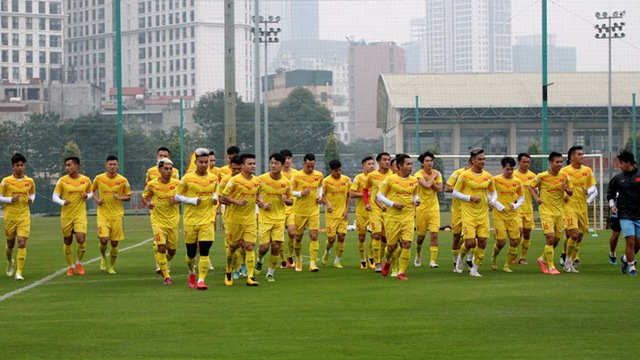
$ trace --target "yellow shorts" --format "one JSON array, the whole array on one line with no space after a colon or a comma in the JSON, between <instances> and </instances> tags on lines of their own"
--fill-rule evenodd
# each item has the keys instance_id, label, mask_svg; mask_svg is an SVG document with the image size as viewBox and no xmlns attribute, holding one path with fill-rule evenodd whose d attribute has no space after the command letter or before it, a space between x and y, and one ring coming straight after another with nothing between
<instances>
[{"instance_id":1,"label":"yellow shorts","mask_svg":"<svg viewBox=\"0 0 640 360\"><path fill-rule=\"evenodd\" d=\"M21 237L28 238L30 235L30 218L19 221L15 221L5 220L4 224L5 228L5 233L7 240L13 240L17 237Z\"/></svg>"},{"instance_id":2,"label":"yellow shorts","mask_svg":"<svg viewBox=\"0 0 640 360\"><path fill-rule=\"evenodd\" d=\"M427 229L431 232L438 232L440 228L440 213L431 211L416 211L416 225L418 236L426 236Z\"/></svg>"},{"instance_id":3,"label":"yellow shorts","mask_svg":"<svg viewBox=\"0 0 640 360\"><path fill-rule=\"evenodd\" d=\"M372 233L384 233L385 231L384 217L384 213L380 211L371 211L369 217L369 227Z\"/></svg>"},{"instance_id":4,"label":"yellow shorts","mask_svg":"<svg viewBox=\"0 0 640 360\"><path fill-rule=\"evenodd\" d=\"M347 230L347 222L342 218L325 217L326 227L326 233L328 237L334 237L338 233L342 234L346 234Z\"/></svg>"},{"instance_id":5,"label":"yellow shorts","mask_svg":"<svg viewBox=\"0 0 640 360\"><path fill-rule=\"evenodd\" d=\"M578 229L580 234L584 234L588 233L589 229L589 222L588 217L586 213L579 213L567 211L566 210L564 218L564 226L566 230Z\"/></svg>"},{"instance_id":6,"label":"yellow shorts","mask_svg":"<svg viewBox=\"0 0 640 360\"><path fill-rule=\"evenodd\" d=\"M561 214L556 215L544 214L540 214L540 217L544 234L555 234L556 239L562 237L563 223L563 215Z\"/></svg>"},{"instance_id":7,"label":"yellow shorts","mask_svg":"<svg viewBox=\"0 0 640 360\"><path fill-rule=\"evenodd\" d=\"M493 223L496 240L506 240L507 238L512 239L519 239L520 235L519 229L520 225L520 219L516 217L511 219L496 219L494 216Z\"/></svg>"},{"instance_id":8,"label":"yellow shorts","mask_svg":"<svg viewBox=\"0 0 640 360\"><path fill-rule=\"evenodd\" d=\"M295 215L295 219L296 233L298 235L302 235L306 227L311 231L319 229L319 214L314 214L316 215L307 216Z\"/></svg>"},{"instance_id":9,"label":"yellow shorts","mask_svg":"<svg viewBox=\"0 0 640 360\"><path fill-rule=\"evenodd\" d=\"M61 222L63 237L67 237L71 236L73 232L78 233L82 233L86 234L87 230L87 221L86 217L82 218L61 218Z\"/></svg>"},{"instance_id":10,"label":"yellow shorts","mask_svg":"<svg viewBox=\"0 0 640 360\"><path fill-rule=\"evenodd\" d=\"M227 243L230 245L235 246L239 245L241 240L245 242L252 243L256 243L256 225L254 224L249 225L241 224L237 224L231 223L226 226L225 230L228 235L227 239Z\"/></svg>"},{"instance_id":11,"label":"yellow shorts","mask_svg":"<svg viewBox=\"0 0 640 360\"><path fill-rule=\"evenodd\" d=\"M285 224L287 227L291 226L295 226L295 217L293 211L292 206L287 206L285 209L286 216L285 220Z\"/></svg>"},{"instance_id":12,"label":"yellow shorts","mask_svg":"<svg viewBox=\"0 0 640 360\"><path fill-rule=\"evenodd\" d=\"M466 219L462 222L462 233L466 239L483 238L488 238L490 231L490 227L489 216L480 218Z\"/></svg>"},{"instance_id":13,"label":"yellow shorts","mask_svg":"<svg viewBox=\"0 0 640 360\"><path fill-rule=\"evenodd\" d=\"M210 222L205 224L195 225L184 225L184 228L183 232L186 244L193 244L199 241L214 241L215 237L213 226Z\"/></svg>"},{"instance_id":14,"label":"yellow shorts","mask_svg":"<svg viewBox=\"0 0 640 360\"><path fill-rule=\"evenodd\" d=\"M408 241L412 241L414 236L414 225L413 221L389 221L385 225L386 233L387 245L393 245L397 244L399 240Z\"/></svg>"},{"instance_id":15,"label":"yellow shorts","mask_svg":"<svg viewBox=\"0 0 640 360\"><path fill-rule=\"evenodd\" d=\"M520 226L525 229L532 229L534 228L534 224L533 213L518 213L518 216L521 222Z\"/></svg>"},{"instance_id":16,"label":"yellow shorts","mask_svg":"<svg viewBox=\"0 0 640 360\"><path fill-rule=\"evenodd\" d=\"M112 241L120 241L124 240L123 222L122 218L114 219L107 219L97 218L97 230L99 238L108 238Z\"/></svg>"},{"instance_id":17,"label":"yellow shorts","mask_svg":"<svg viewBox=\"0 0 640 360\"><path fill-rule=\"evenodd\" d=\"M367 226L369 223L369 214L367 211L365 215L360 215L356 214L356 233L359 235L366 234L367 230Z\"/></svg>"},{"instance_id":18,"label":"yellow shorts","mask_svg":"<svg viewBox=\"0 0 640 360\"><path fill-rule=\"evenodd\" d=\"M154 237L154 241L156 245L166 245L170 249L176 249L177 247L178 231L177 227L173 228L161 227L152 225L152 230Z\"/></svg>"},{"instance_id":19,"label":"yellow shorts","mask_svg":"<svg viewBox=\"0 0 640 360\"><path fill-rule=\"evenodd\" d=\"M284 242L284 232L285 228L284 223L268 223L260 222L258 225L259 240L259 244L261 245L271 242L269 241L280 242Z\"/></svg>"},{"instance_id":20,"label":"yellow shorts","mask_svg":"<svg viewBox=\"0 0 640 360\"><path fill-rule=\"evenodd\" d=\"M458 209L457 211L453 211L451 212L452 232L454 234L460 234L462 231L461 213Z\"/></svg>"}]
</instances>

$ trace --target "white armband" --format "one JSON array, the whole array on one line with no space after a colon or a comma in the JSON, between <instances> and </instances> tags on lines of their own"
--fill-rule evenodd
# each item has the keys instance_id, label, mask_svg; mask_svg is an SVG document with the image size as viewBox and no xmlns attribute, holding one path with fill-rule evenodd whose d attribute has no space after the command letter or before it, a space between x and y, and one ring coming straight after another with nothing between
<instances>
[{"instance_id":1,"label":"white armband","mask_svg":"<svg viewBox=\"0 0 640 360\"><path fill-rule=\"evenodd\" d=\"M415 203L415 201L419 201L420 199L418 194L414 194L412 199Z\"/></svg>"},{"instance_id":2,"label":"white armband","mask_svg":"<svg viewBox=\"0 0 640 360\"><path fill-rule=\"evenodd\" d=\"M523 205L525 201L525 197L524 196L520 196L517 201L512 205L513 210L516 210Z\"/></svg>"},{"instance_id":3,"label":"white armband","mask_svg":"<svg viewBox=\"0 0 640 360\"><path fill-rule=\"evenodd\" d=\"M87 194L87 196L86 200L89 200L93 198L93 192L89 193L85 193Z\"/></svg>"},{"instance_id":4,"label":"white armband","mask_svg":"<svg viewBox=\"0 0 640 360\"><path fill-rule=\"evenodd\" d=\"M302 195L301 196L301 191L292 191L292 195L295 197L301 197Z\"/></svg>"},{"instance_id":5,"label":"white armband","mask_svg":"<svg viewBox=\"0 0 640 360\"><path fill-rule=\"evenodd\" d=\"M33 194L29 194L29 199L33 202L31 203L35 202L36 195L35 193Z\"/></svg>"},{"instance_id":6,"label":"white armband","mask_svg":"<svg viewBox=\"0 0 640 360\"><path fill-rule=\"evenodd\" d=\"M56 193L53 193L52 197L52 201L57 204L63 206L65 205L65 201L60 198L60 194Z\"/></svg>"},{"instance_id":7,"label":"white armband","mask_svg":"<svg viewBox=\"0 0 640 360\"><path fill-rule=\"evenodd\" d=\"M487 198L490 204L492 201L494 204L497 200L497 193L495 190L494 192L488 193L487 194Z\"/></svg>"},{"instance_id":8,"label":"white armband","mask_svg":"<svg viewBox=\"0 0 640 360\"><path fill-rule=\"evenodd\" d=\"M0 203L10 203L12 202L12 198L10 197L6 197L2 196L5 194L0 194Z\"/></svg>"},{"instance_id":9,"label":"white armband","mask_svg":"<svg viewBox=\"0 0 640 360\"><path fill-rule=\"evenodd\" d=\"M587 203L590 204L594 201L593 200L597 197L598 193L597 187L594 185L590 187L587 192L588 194Z\"/></svg>"},{"instance_id":10,"label":"white armband","mask_svg":"<svg viewBox=\"0 0 640 360\"><path fill-rule=\"evenodd\" d=\"M502 211L505 209L505 206L498 201L495 201L494 203L494 207L499 211L501 212Z\"/></svg>"},{"instance_id":11,"label":"white armband","mask_svg":"<svg viewBox=\"0 0 640 360\"><path fill-rule=\"evenodd\" d=\"M387 198L382 192L378 192L377 197L377 199L383 203L388 206L393 207L394 202Z\"/></svg>"},{"instance_id":12,"label":"white armband","mask_svg":"<svg viewBox=\"0 0 640 360\"><path fill-rule=\"evenodd\" d=\"M458 190L453 190L452 196L455 198L468 202L472 201L470 200L471 196L470 195L466 195L457 191Z\"/></svg>"},{"instance_id":13,"label":"white armband","mask_svg":"<svg viewBox=\"0 0 640 360\"><path fill-rule=\"evenodd\" d=\"M322 187L318 187L318 197L322 197L323 191L323 187L321 186Z\"/></svg>"},{"instance_id":14,"label":"white armband","mask_svg":"<svg viewBox=\"0 0 640 360\"><path fill-rule=\"evenodd\" d=\"M616 202L615 199L610 199L609 202L609 207L613 207L616 206Z\"/></svg>"},{"instance_id":15,"label":"white armband","mask_svg":"<svg viewBox=\"0 0 640 360\"><path fill-rule=\"evenodd\" d=\"M179 201L180 202L193 205L197 205L197 198L189 198L183 195L177 194L175 195L175 199Z\"/></svg>"},{"instance_id":16,"label":"white armband","mask_svg":"<svg viewBox=\"0 0 640 360\"><path fill-rule=\"evenodd\" d=\"M219 193L215 192L212 199L214 200L218 200L218 194Z\"/></svg>"}]
</instances>

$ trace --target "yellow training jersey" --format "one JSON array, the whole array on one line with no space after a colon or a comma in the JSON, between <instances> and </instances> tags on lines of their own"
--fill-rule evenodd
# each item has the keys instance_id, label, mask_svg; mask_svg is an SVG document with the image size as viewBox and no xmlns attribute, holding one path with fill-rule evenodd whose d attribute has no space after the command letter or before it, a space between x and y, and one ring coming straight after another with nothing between
<instances>
[{"instance_id":1,"label":"yellow training jersey","mask_svg":"<svg viewBox=\"0 0 640 360\"><path fill-rule=\"evenodd\" d=\"M237 200L247 200L247 204L243 205L230 204L225 207L225 220L229 223L244 225L256 225L256 219L255 209L256 203L256 197L259 189L260 181L256 176L251 175L250 179L246 179L241 173L230 178L226 185L222 191L223 195L231 197Z\"/></svg>"},{"instance_id":2,"label":"yellow training jersey","mask_svg":"<svg viewBox=\"0 0 640 360\"><path fill-rule=\"evenodd\" d=\"M86 217L86 200L82 195L91 193L91 180L86 176L78 174L78 178L73 178L68 175L61 177L56 184L53 192L59 194L62 200L68 200L71 202L61 208L61 218L73 218L77 219Z\"/></svg>"},{"instance_id":3,"label":"yellow training jersey","mask_svg":"<svg viewBox=\"0 0 640 360\"><path fill-rule=\"evenodd\" d=\"M417 209L417 211L435 212L439 212L438 192L431 188L428 189L418 184L418 193L420 200L420 204ZM427 174L425 170L422 169L414 175L417 179L423 178L426 182L434 178L434 184L438 183L443 184L442 176L439 171L435 170L431 170L431 174Z\"/></svg>"},{"instance_id":4,"label":"yellow training jersey","mask_svg":"<svg viewBox=\"0 0 640 360\"><path fill-rule=\"evenodd\" d=\"M370 199L369 200L373 211L378 213L382 213L382 210L375 204L375 200L379 189L379 185L388 177L393 174L390 170L385 173L380 172L379 169L368 174L366 180L365 187L368 191Z\"/></svg>"},{"instance_id":5,"label":"yellow training jersey","mask_svg":"<svg viewBox=\"0 0 640 360\"><path fill-rule=\"evenodd\" d=\"M385 221L394 222L402 222L407 221L414 222L414 214L413 197L417 192L418 183L416 178L410 175L406 178L402 178L397 174L393 174L382 181L379 185L377 193L380 192L387 198L395 203L401 203L405 206L401 209L397 209L391 206L387 207L385 218Z\"/></svg>"},{"instance_id":6,"label":"yellow training jersey","mask_svg":"<svg viewBox=\"0 0 640 360\"><path fill-rule=\"evenodd\" d=\"M215 207L212 203L212 199L217 190L218 184L218 179L214 176L208 173L204 176L200 176L194 171L183 176L178 189L177 193L188 198L201 198L200 205L185 204L184 209L184 225L199 225L208 224L214 221L215 217Z\"/></svg>"},{"instance_id":7,"label":"yellow training jersey","mask_svg":"<svg viewBox=\"0 0 640 360\"><path fill-rule=\"evenodd\" d=\"M311 192L306 196L298 197L295 201L293 206L294 208L294 214L301 216L309 216L319 214L319 206L316 202L318 195L318 189L322 186L323 178L323 174L315 169L310 175L304 171L299 171L292 176L291 185L292 191L302 191L308 188Z\"/></svg>"},{"instance_id":8,"label":"yellow training jersey","mask_svg":"<svg viewBox=\"0 0 640 360\"><path fill-rule=\"evenodd\" d=\"M368 175L364 173L360 173L354 177L353 181L351 184L350 190L357 192L362 193L365 188L367 176ZM366 214L366 206L364 202L364 197L360 197L356 199L356 214L361 215Z\"/></svg>"},{"instance_id":9,"label":"yellow training jersey","mask_svg":"<svg viewBox=\"0 0 640 360\"><path fill-rule=\"evenodd\" d=\"M156 226L164 228L175 228L178 226L180 218L179 207L179 203L171 204L170 200L174 198L180 184L179 180L171 178L167 184L163 184L157 179L150 181L146 186L143 192L142 197L146 199L150 198L154 205L152 210L150 218L152 226Z\"/></svg>"},{"instance_id":10,"label":"yellow training jersey","mask_svg":"<svg viewBox=\"0 0 640 360\"><path fill-rule=\"evenodd\" d=\"M455 186L455 190L466 195L479 197L482 200L478 203L462 201L460 203L460 209L463 222L464 224L466 219L481 219L488 216L489 209L488 204L487 194L495 191L495 189L492 175L484 170L479 174L474 173L470 168L460 174Z\"/></svg>"},{"instance_id":11,"label":"yellow training jersey","mask_svg":"<svg viewBox=\"0 0 640 360\"><path fill-rule=\"evenodd\" d=\"M20 196L18 202L6 203L4 205L4 218L8 221L22 221L30 218L29 196L35 194L35 184L33 179L25 175L20 179L15 178L14 175L9 175L0 181L0 193L2 196L12 198L16 193Z\"/></svg>"},{"instance_id":12,"label":"yellow training jersey","mask_svg":"<svg viewBox=\"0 0 640 360\"><path fill-rule=\"evenodd\" d=\"M450 186L455 187L457 181L461 173L467 170L466 168L461 168L454 171L447 181L446 185ZM460 208L461 200L456 198L452 198L451 205L451 213L454 214L460 211Z\"/></svg>"},{"instance_id":13,"label":"yellow training jersey","mask_svg":"<svg viewBox=\"0 0 640 360\"><path fill-rule=\"evenodd\" d=\"M285 219L287 206L282 199L282 196L286 196L288 199L292 199L290 181L284 176L277 180L272 178L270 173L266 173L258 176L259 184L259 193L264 203L270 204L270 208L268 210L264 209L259 209L259 222L272 224L283 223Z\"/></svg>"},{"instance_id":14,"label":"yellow training jersey","mask_svg":"<svg viewBox=\"0 0 640 360\"><path fill-rule=\"evenodd\" d=\"M155 166L148 169L146 175L145 184L152 180L159 178L161 176L160 174L159 167ZM179 179L179 173L178 169L174 168L172 170L172 178Z\"/></svg>"},{"instance_id":15,"label":"yellow training jersey","mask_svg":"<svg viewBox=\"0 0 640 360\"><path fill-rule=\"evenodd\" d=\"M285 177L289 180L291 181L293 175L294 175L299 172L298 170L291 168L290 167L288 172L283 171L285 170L283 169L281 173Z\"/></svg>"},{"instance_id":16,"label":"yellow training jersey","mask_svg":"<svg viewBox=\"0 0 640 360\"><path fill-rule=\"evenodd\" d=\"M493 211L493 215L495 219L514 219L517 214L517 210L512 210L510 205L516 203L519 198L524 195L522 182L517 178L515 176L510 179L505 178L503 174L493 177L493 181L498 197L497 201L505 207L501 212L494 208Z\"/></svg>"},{"instance_id":17,"label":"yellow training jersey","mask_svg":"<svg viewBox=\"0 0 640 360\"><path fill-rule=\"evenodd\" d=\"M208 172L209 173L215 176L220 180L220 176L219 175L220 171L220 167L215 167L215 165L212 169L210 166L207 170Z\"/></svg>"},{"instance_id":18,"label":"yellow training jersey","mask_svg":"<svg viewBox=\"0 0 640 360\"><path fill-rule=\"evenodd\" d=\"M221 180L227 176L231 177L232 171L229 165L225 165L219 168L218 169L218 178L220 182Z\"/></svg>"},{"instance_id":19,"label":"yellow training jersey","mask_svg":"<svg viewBox=\"0 0 640 360\"><path fill-rule=\"evenodd\" d=\"M570 177L574 192L572 196L564 204L564 210L575 213L585 213L588 211L587 196L585 193L590 187L596 185L596 180L591 169L591 168L582 165L577 169L570 165L568 165L560 170L565 173Z\"/></svg>"},{"instance_id":20,"label":"yellow training jersey","mask_svg":"<svg viewBox=\"0 0 640 360\"><path fill-rule=\"evenodd\" d=\"M323 193L326 199L331 205L333 209L332 213L325 212L325 217L336 218L342 218L344 212L348 205L346 202L348 197L351 184L349 177L342 175L337 180L330 175L323 180Z\"/></svg>"},{"instance_id":21,"label":"yellow training jersey","mask_svg":"<svg viewBox=\"0 0 640 360\"><path fill-rule=\"evenodd\" d=\"M535 178L536 174L529 170L525 173L521 173L518 169L513 172L513 176L517 178L522 182L523 188L523 192L525 197L525 201L521 207L517 211L521 214L533 214L533 205L532 198L531 194L529 190L530 185L534 178Z\"/></svg>"},{"instance_id":22,"label":"yellow training jersey","mask_svg":"<svg viewBox=\"0 0 640 360\"><path fill-rule=\"evenodd\" d=\"M539 188L541 192L539 196L543 203L539 206L539 213L547 215L564 215L563 206L565 193L562 187L563 182L570 190L573 186L570 178L565 172L560 172L554 176L549 173L549 171L538 174L532 181L530 185L531 188Z\"/></svg>"},{"instance_id":23,"label":"yellow training jersey","mask_svg":"<svg viewBox=\"0 0 640 360\"><path fill-rule=\"evenodd\" d=\"M126 178L118 173L114 178L109 178L106 173L95 176L92 186L92 191L98 190L99 198L104 201L102 205L98 206L97 211L97 217L105 219L116 219L124 216L124 209L122 201L114 199L113 195L126 196L131 194L130 186Z\"/></svg>"}]
</instances>

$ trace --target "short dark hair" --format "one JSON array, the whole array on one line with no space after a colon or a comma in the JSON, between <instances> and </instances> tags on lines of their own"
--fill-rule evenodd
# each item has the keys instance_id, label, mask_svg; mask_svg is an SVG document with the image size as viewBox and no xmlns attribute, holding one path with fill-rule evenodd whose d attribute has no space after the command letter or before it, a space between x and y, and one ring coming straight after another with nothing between
<instances>
[{"instance_id":1,"label":"short dark hair","mask_svg":"<svg viewBox=\"0 0 640 360\"><path fill-rule=\"evenodd\" d=\"M506 156L501 159L501 164L503 168L507 166L508 165L512 165L510 166L515 167L516 163L515 159L509 156Z\"/></svg>"},{"instance_id":2,"label":"short dark hair","mask_svg":"<svg viewBox=\"0 0 640 360\"><path fill-rule=\"evenodd\" d=\"M213 155L215 156L215 152L212 150L211 149L208 155L210 156Z\"/></svg>"},{"instance_id":3,"label":"short dark hair","mask_svg":"<svg viewBox=\"0 0 640 360\"><path fill-rule=\"evenodd\" d=\"M288 149L284 149L279 152L279 153L285 157L293 157L293 153Z\"/></svg>"},{"instance_id":4,"label":"short dark hair","mask_svg":"<svg viewBox=\"0 0 640 360\"><path fill-rule=\"evenodd\" d=\"M396 158L392 158L390 161L390 164L392 167L395 162L396 164Z\"/></svg>"},{"instance_id":5,"label":"short dark hair","mask_svg":"<svg viewBox=\"0 0 640 360\"><path fill-rule=\"evenodd\" d=\"M410 156L404 153L401 153L396 155L395 159L398 165L403 164L404 164L405 160L411 158Z\"/></svg>"},{"instance_id":6,"label":"short dark hair","mask_svg":"<svg viewBox=\"0 0 640 360\"><path fill-rule=\"evenodd\" d=\"M230 160L230 162L231 164L242 165L243 163L240 157L241 156L235 155Z\"/></svg>"},{"instance_id":7,"label":"short dark hair","mask_svg":"<svg viewBox=\"0 0 640 360\"><path fill-rule=\"evenodd\" d=\"M367 163L366 162L371 160L372 161L374 160L372 156L367 156L363 158L361 162L361 164Z\"/></svg>"},{"instance_id":8,"label":"short dark hair","mask_svg":"<svg viewBox=\"0 0 640 360\"><path fill-rule=\"evenodd\" d=\"M569 165L571 161L571 158L574 153L579 150L583 150L583 147L578 145L573 145L575 146L570 147L567 153L567 164Z\"/></svg>"},{"instance_id":9,"label":"short dark hair","mask_svg":"<svg viewBox=\"0 0 640 360\"><path fill-rule=\"evenodd\" d=\"M548 157L548 161L550 162L554 160L554 159L558 157L562 157L562 154L556 151L552 151L549 155Z\"/></svg>"},{"instance_id":10,"label":"short dark hair","mask_svg":"<svg viewBox=\"0 0 640 360\"><path fill-rule=\"evenodd\" d=\"M418 160L421 164L423 163L425 158L428 157L429 157L433 160L435 160L435 156L432 152L428 151L424 151L418 158Z\"/></svg>"},{"instance_id":11,"label":"short dark hair","mask_svg":"<svg viewBox=\"0 0 640 360\"><path fill-rule=\"evenodd\" d=\"M23 154L19 153L15 153L11 158L11 164L13 165L19 162L27 163L26 162L26 158Z\"/></svg>"},{"instance_id":12,"label":"short dark hair","mask_svg":"<svg viewBox=\"0 0 640 360\"><path fill-rule=\"evenodd\" d=\"M315 161L315 155L312 153L308 153L304 155L303 161Z\"/></svg>"},{"instance_id":13,"label":"short dark hair","mask_svg":"<svg viewBox=\"0 0 640 360\"><path fill-rule=\"evenodd\" d=\"M341 162L339 161L340 160L334 159L329 162L329 167L331 170L335 170L341 168L342 166Z\"/></svg>"},{"instance_id":14,"label":"short dark hair","mask_svg":"<svg viewBox=\"0 0 640 360\"><path fill-rule=\"evenodd\" d=\"M525 152L520 152L522 153L519 153L517 157L517 161L519 162L523 159L522 158L526 157L530 159L531 159L531 158L530 154L529 154Z\"/></svg>"},{"instance_id":15,"label":"short dark hair","mask_svg":"<svg viewBox=\"0 0 640 360\"><path fill-rule=\"evenodd\" d=\"M228 155L236 155L240 154L240 150L239 147L235 146L231 146L227 148L226 153Z\"/></svg>"},{"instance_id":16,"label":"short dark hair","mask_svg":"<svg viewBox=\"0 0 640 360\"><path fill-rule=\"evenodd\" d=\"M254 159L256 158L255 154L248 153L244 153L239 156L241 164L244 164L247 159Z\"/></svg>"},{"instance_id":17,"label":"short dark hair","mask_svg":"<svg viewBox=\"0 0 640 360\"><path fill-rule=\"evenodd\" d=\"M106 162L111 161L119 161L117 157L118 156L112 155L108 155L106 159Z\"/></svg>"},{"instance_id":18,"label":"short dark hair","mask_svg":"<svg viewBox=\"0 0 640 360\"><path fill-rule=\"evenodd\" d=\"M64 159L64 163L65 163L70 160L74 163L79 166L80 164L80 159L77 157L75 156L71 156Z\"/></svg>"},{"instance_id":19,"label":"short dark hair","mask_svg":"<svg viewBox=\"0 0 640 360\"><path fill-rule=\"evenodd\" d=\"M382 158L382 156L387 156L391 157L391 155L387 152L380 152L382 153L378 153L375 159L377 161L375 162L380 162Z\"/></svg>"},{"instance_id":20,"label":"short dark hair","mask_svg":"<svg viewBox=\"0 0 640 360\"><path fill-rule=\"evenodd\" d=\"M273 160L280 162L282 164L284 164L286 160L285 156L283 154L279 153L273 153L269 158L270 161Z\"/></svg>"},{"instance_id":21,"label":"short dark hair","mask_svg":"<svg viewBox=\"0 0 640 360\"><path fill-rule=\"evenodd\" d=\"M636 164L633 153L627 150L622 150L617 156L618 161L621 162L627 162L632 164Z\"/></svg>"},{"instance_id":22,"label":"short dark hair","mask_svg":"<svg viewBox=\"0 0 640 360\"><path fill-rule=\"evenodd\" d=\"M165 151L169 153L170 155L170 150L166 147L162 146L164 147L159 147L156 153L159 153L161 151Z\"/></svg>"},{"instance_id":23,"label":"short dark hair","mask_svg":"<svg viewBox=\"0 0 640 360\"><path fill-rule=\"evenodd\" d=\"M484 149L482 148L475 148L470 150L470 158L473 158L480 154L484 154Z\"/></svg>"}]
</instances>

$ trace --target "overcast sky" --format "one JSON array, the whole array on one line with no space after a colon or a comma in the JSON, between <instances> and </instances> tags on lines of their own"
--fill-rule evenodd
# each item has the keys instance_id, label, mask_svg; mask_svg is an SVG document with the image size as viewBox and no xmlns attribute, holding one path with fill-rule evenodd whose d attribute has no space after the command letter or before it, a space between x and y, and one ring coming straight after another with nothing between
<instances>
[{"instance_id":1,"label":"overcast sky","mask_svg":"<svg viewBox=\"0 0 640 360\"><path fill-rule=\"evenodd\" d=\"M594 25L598 22L594 15L596 11L606 11L627 10L623 21L627 24L623 31L627 36L623 39L613 40L612 51L613 56L612 71L640 71L640 0L548 0L548 34L556 34L558 45L577 47L577 71L608 71L607 40L594 39L595 30ZM425 0L320 0L320 34L323 39L345 40L347 36L354 40L407 42L410 38L409 19L423 17L425 13ZM541 0L512 0L512 33L514 37L520 35L541 34Z\"/></svg>"}]
</instances>

